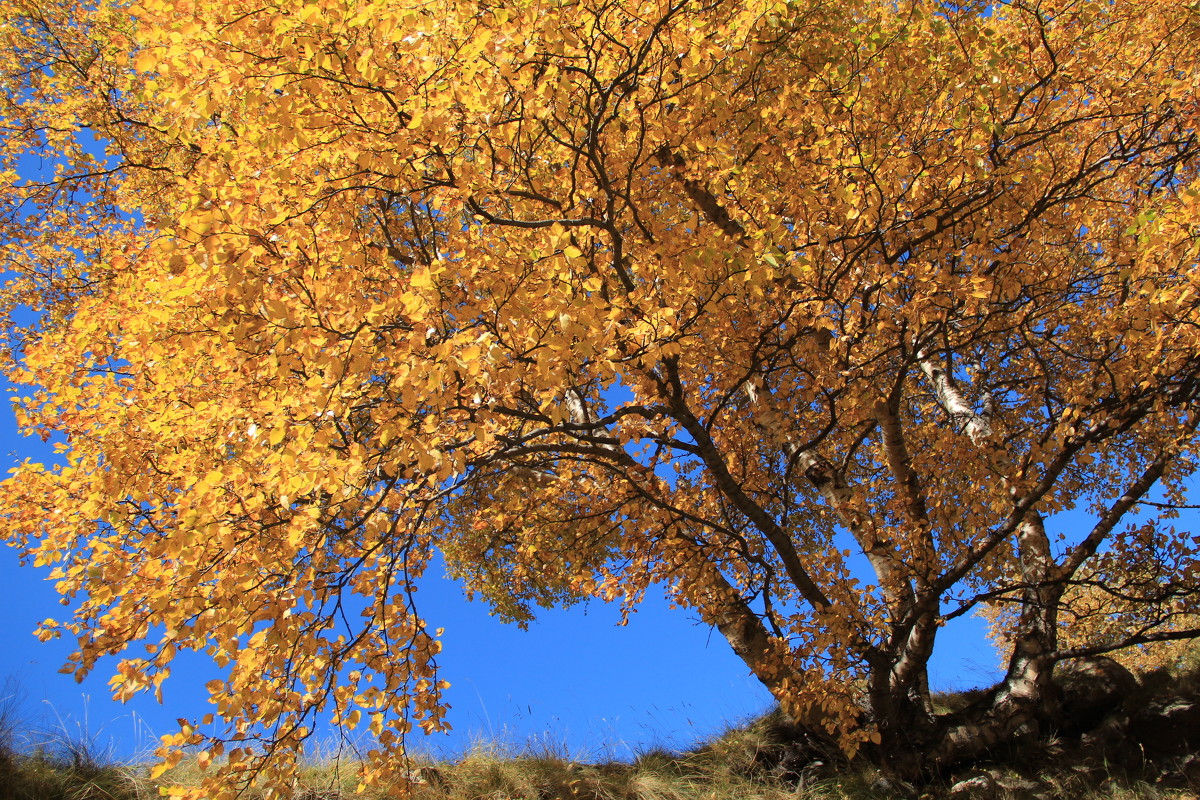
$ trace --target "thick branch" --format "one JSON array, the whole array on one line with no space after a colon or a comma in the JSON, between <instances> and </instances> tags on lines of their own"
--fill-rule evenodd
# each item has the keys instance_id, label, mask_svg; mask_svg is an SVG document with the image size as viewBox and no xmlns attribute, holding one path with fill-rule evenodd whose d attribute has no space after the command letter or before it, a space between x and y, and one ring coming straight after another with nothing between
<instances>
[{"instance_id":1,"label":"thick branch","mask_svg":"<svg viewBox=\"0 0 1200 800\"><path fill-rule=\"evenodd\" d=\"M1175 455L1165 446L1154 461L1150 463L1139 477L1126 491L1104 514L1089 533L1070 553L1063 564L1062 573L1067 577L1074 575L1084 562L1096 553L1100 545L1126 513L1131 510L1160 478ZM1186 430L1194 431L1200 419L1199 415L1194 415L1194 420Z\"/></svg>"},{"instance_id":2,"label":"thick branch","mask_svg":"<svg viewBox=\"0 0 1200 800\"><path fill-rule=\"evenodd\" d=\"M749 606L737 591L711 562L700 558L701 574L700 579L703 583L713 586L715 597L700 609L704 621L715 626L726 639L734 651L750 668L754 674L770 691L777 696L785 689L783 682L787 672L777 669L777 655L774 651L770 634L760 618Z\"/></svg>"},{"instance_id":3,"label":"thick branch","mask_svg":"<svg viewBox=\"0 0 1200 800\"><path fill-rule=\"evenodd\" d=\"M942 367L934 364L928 353L922 351L918 357L921 368L932 384L938 401L957 427L968 435L974 444L980 445L992 435L990 403L986 403L983 412L977 412L964 396L951 375Z\"/></svg>"},{"instance_id":4,"label":"thick branch","mask_svg":"<svg viewBox=\"0 0 1200 800\"><path fill-rule=\"evenodd\" d=\"M839 521L849 530L871 565L888 600L899 615L912 606L912 590L898 554L891 542L880 537L873 518L860 510L855 494L841 470L813 448L802 448L795 444L788 435L777 430L766 431L768 439L783 440L785 451L838 517ZM754 415L754 424L761 429L771 426L775 420L769 407ZM752 406L759 406L760 394L766 390L748 381L745 390Z\"/></svg>"},{"instance_id":5,"label":"thick branch","mask_svg":"<svg viewBox=\"0 0 1200 800\"><path fill-rule=\"evenodd\" d=\"M876 404L875 413L882 437L884 453L890 470L900 487L906 510L913 524L925 527L929 524L925 503L920 491L920 481L912 468L911 459L907 449L899 416L891 399L881 400Z\"/></svg>"},{"instance_id":6,"label":"thick branch","mask_svg":"<svg viewBox=\"0 0 1200 800\"><path fill-rule=\"evenodd\" d=\"M1188 628L1169 631L1162 631L1155 633L1142 633L1127 637L1119 642L1102 644L1084 645L1063 650L1057 650L1051 654L1052 658L1057 661L1095 656L1134 646L1153 643L1194 639L1200 638L1200 628Z\"/></svg>"},{"instance_id":7,"label":"thick branch","mask_svg":"<svg viewBox=\"0 0 1200 800\"><path fill-rule=\"evenodd\" d=\"M829 607L831 602L805 569L790 538L770 514L746 494L730 473L727 464L706 429L688 408L675 366L670 361L666 363L670 384L659 384L674 418L695 441L698 453L712 477L716 486L742 514L754 524L767 539L780 557L788 577L808 602L817 608Z\"/></svg>"},{"instance_id":8,"label":"thick branch","mask_svg":"<svg viewBox=\"0 0 1200 800\"><path fill-rule=\"evenodd\" d=\"M683 187L685 192L706 218L732 239L743 242L747 237L744 227L731 217L715 196L701 183L686 177L684 173L686 162L683 157L673 152L666 144L653 153L660 165L672 171Z\"/></svg>"}]
</instances>

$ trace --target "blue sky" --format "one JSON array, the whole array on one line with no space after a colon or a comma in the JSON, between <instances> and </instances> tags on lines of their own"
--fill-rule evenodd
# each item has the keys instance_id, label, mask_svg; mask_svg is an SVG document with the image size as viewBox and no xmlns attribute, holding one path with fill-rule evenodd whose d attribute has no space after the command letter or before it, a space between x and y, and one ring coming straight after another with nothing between
<instances>
[{"instance_id":1,"label":"blue sky","mask_svg":"<svg viewBox=\"0 0 1200 800\"><path fill-rule=\"evenodd\" d=\"M543 743L584 758L623 758L655 746L685 748L770 708L772 698L731 651L721 635L651 594L626 626L620 628L618 609L599 603L545 612L527 632L497 621L482 603L467 603L458 584L434 576L420 592L419 609L432 626L445 628L440 665L449 689L451 734L434 736L417 745L449 757L469 749L474 742L500 740L514 746ZM164 687L162 707L147 695L123 705L112 701L106 684L114 662L101 666L82 684L59 672L73 645L65 640L40 643L31 633L42 619L68 617L46 575L50 571L18 566L17 550L0 546L0 601L8 612L0 615L0 703L13 705L31 730L85 740L120 759L136 759L152 750L159 736L176 731L176 718L197 718L208 712L203 684L218 674L200 657L178 658ZM955 621L940 639L931 674L935 689L967 688L987 684L997 679L998 658L984 638L982 622L970 617ZM0 475L27 458L49 462L53 452L41 440L17 435L6 383L0 382ZM30 157L20 164L29 177L43 175L51 162Z\"/></svg>"},{"instance_id":2,"label":"blue sky","mask_svg":"<svg viewBox=\"0 0 1200 800\"><path fill-rule=\"evenodd\" d=\"M436 755L454 757L478 742L499 741L515 747L544 744L584 759L624 758L653 747L685 748L770 708L771 697L732 653L722 637L685 612L669 609L661 597L650 596L626 627L620 627L618 609L598 602L545 613L527 632L497 621L483 604L466 602L457 583L435 576L422 589L417 602L432 625L446 628L440 665L449 688L451 733L412 742ZM0 547L0 600L7 611L0 618L0 684L1 700L15 706L30 731L81 739L121 760L137 759L151 751L159 735L173 732L178 717L196 718L207 712L203 684L217 673L201 656L178 661L163 690L163 706L147 695L123 705L110 700L104 664L82 685L58 671L72 647L68 640L40 643L31 634L40 619L67 616L43 570L19 567L17 550ZM978 619L957 620L941 639L931 675L935 688L946 689L985 685L996 677L997 657L985 640ZM49 459L49 449L38 440L18 436L8 402L0 410L0 449L6 469L26 458Z\"/></svg>"}]
</instances>

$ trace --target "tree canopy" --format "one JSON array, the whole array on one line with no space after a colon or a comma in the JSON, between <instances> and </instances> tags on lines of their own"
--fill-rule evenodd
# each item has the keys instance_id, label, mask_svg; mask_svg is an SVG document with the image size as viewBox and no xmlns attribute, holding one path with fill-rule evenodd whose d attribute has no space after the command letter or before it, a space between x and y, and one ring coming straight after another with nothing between
<instances>
[{"instance_id":1,"label":"tree canopy","mask_svg":"<svg viewBox=\"0 0 1200 800\"><path fill-rule=\"evenodd\" d=\"M255 777L283 792L298 749L323 713L379 742L364 780L389 774L411 724L432 731L447 722L435 624L418 613L413 588L435 553L503 618L526 624L539 607L591 597L627 604L659 591L715 627L794 719L841 749L905 773L935 769L1034 729L1053 712L1050 670L1063 660L1196 636L1197 535L1171 526L1197 464L1200 341L1199 12L1175 0L1020 0L992 5L905 0L441 0L323 0L277 4L175 0L4 0L1 33L0 147L8 378L27 387L16 409L24 426L61 442L62 466L21 465L0 491L7 534L37 564L51 564L74 617L43 629L79 637L72 666L82 679L103 655L123 655L110 687L119 698L159 688L179 650L205 651L227 672L208 686L214 712L163 741L166 762L193 746L214 769L209 798ZM986 608L1011 653L1002 684L963 713L936 715L925 668L944 622Z\"/></svg>"}]
</instances>

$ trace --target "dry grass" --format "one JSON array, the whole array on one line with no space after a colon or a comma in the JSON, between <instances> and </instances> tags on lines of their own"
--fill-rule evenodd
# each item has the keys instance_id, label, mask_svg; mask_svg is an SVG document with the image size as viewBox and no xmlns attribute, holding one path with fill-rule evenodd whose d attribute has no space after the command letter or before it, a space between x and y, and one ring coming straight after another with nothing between
<instances>
[{"instance_id":1,"label":"dry grass","mask_svg":"<svg viewBox=\"0 0 1200 800\"><path fill-rule=\"evenodd\" d=\"M784 782L753 771L755 754L770 745L749 728L734 731L690 753L648 752L630 763L583 764L553 753L512 753L498 747L480 747L452 762L432 763L414 768L417 783L411 787L413 800L879 800L890 796L875 784L876 776L868 771L831 773L807 783ZM48 753L19 756L6 752L0 755L0 800L147 800L159 796L159 787L171 784L195 785L201 776L193 763L185 762L156 782L148 779L148 768L96 763ZM1161 788L1134 777L1115 776L1100 780L1066 771L1041 776L1052 789L1050 796L1083 800L1197 800L1195 791ZM340 800L355 797L377 800L394 795L384 786L363 795L356 794L355 764L338 760L308 762L297 779L295 800ZM925 800L944 797L946 787L928 787L919 794ZM4 773L6 762L13 770Z\"/></svg>"},{"instance_id":2,"label":"dry grass","mask_svg":"<svg viewBox=\"0 0 1200 800\"><path fill-rule=\"evenodd\" d=\"M783 716L775 712L744 726L732 728L684 753L650 749L629 762L594 763L570 757L560 746L544 745L520 748L496 743L480 743L462 757L448 761L415 761L409 773L416 781L410 788L413 800L868 800L881 800L892 795L879 783L879 775L867 769L833 769L833 758L822 766L788 764L786 743L793 732ZM20 721L0 693L0 800L151 800L168 784L196 785L202 776L195 762L186 760L157 781L150 780L148 765L120 765L85 744L62 737L29 747L27 737L19 737ZM1016 768L1035 776L1040 786L1033 796L1093 800L1197 800L1196 790L1155 786L1152 775L1132 774L1075 761L1070 751L1051 741L1013 766L997 765L982 768L979 773L1017 777ZM399 787L380 787L365 794L356 794L357 770L355 761L333 750L310 757L297 779L294 800L382 800ZM926 786L907 795L926 800L947 797L949 784ZM1002 787L994 792L995 800L1014 800L1022 794ZM946 696L938 701L950 709L963 702L964 697ZM1186 679L1200 681L1200 670Z\"/></svg>"}]
</instances>

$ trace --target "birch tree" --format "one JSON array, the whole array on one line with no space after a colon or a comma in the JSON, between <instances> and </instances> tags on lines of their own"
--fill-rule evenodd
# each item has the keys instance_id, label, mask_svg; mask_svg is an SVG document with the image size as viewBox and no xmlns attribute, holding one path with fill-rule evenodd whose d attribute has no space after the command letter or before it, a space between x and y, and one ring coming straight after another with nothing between
<instances>
[{"instance_id":1,"label":"birch tree","mask_svg":"<svg viewBox=\"0 0 1200 800\"><path fill-rule=\"evenodd\" d=\"M62 465L22 464L0 490L7 535L34 563L51 565L72 617L43 624L42 635L78 637L70 667L82 680L105 654L122 656L109 685L120 699L160 688L178 651L202 650L226 671L208 687L213 713L164 740L164 765L192 747L213 770L204 797L225 797L249 779L283 793L299 748L323 714L378 740L363 780L387 778L410 728L442 729L452 691L437 670L437 620L421 616L413 591L435 553L504 619L527 624L541 607L588 597L632 606L653 591L715 628L795 720L851 758L869 758L902 775L928 773L1037 731L1054 713L1050 671L1060 661L1196 637L1197 536L1171 526L1196 467L1200 350L1197 11L1175 0L978 3L612 0L486 2L353 0L281 4L6 0L3 5L3 167L8 379L25 387L16 411L25 428L61 442ZM946 621L989 608L1011 653L998 687L962 713L934 713L926 668Z\"/></svg>"}]
</instances>

